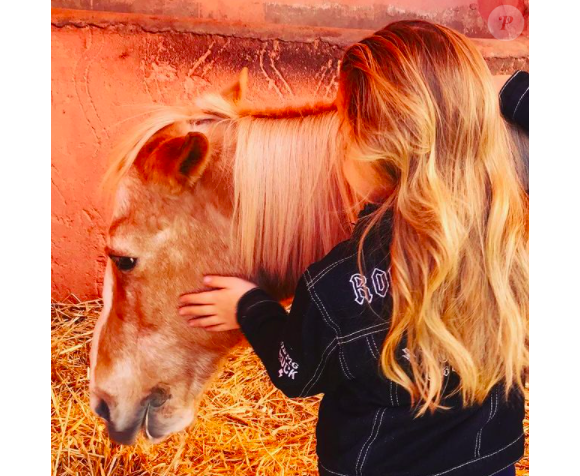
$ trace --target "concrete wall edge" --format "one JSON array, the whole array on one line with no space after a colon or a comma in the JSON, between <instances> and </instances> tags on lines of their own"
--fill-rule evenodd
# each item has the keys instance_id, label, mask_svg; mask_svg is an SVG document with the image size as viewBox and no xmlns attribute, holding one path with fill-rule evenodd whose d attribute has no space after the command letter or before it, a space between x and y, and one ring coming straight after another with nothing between
<instances>
[{"instance_id":1,"label":"concrete wall edge","mask_svg":"<svg viewBox=\"0 0 580 476\"><path fill-rule=\"evenodd\" d=\"M94 11L51 8L51 25L55 28L64 28L68 27L83 28L92 27L105 29L109 28L127 30L136 29L149 33L186 33L268 41L272 40L303 43L323 42L344 48L373 33L369 30L257 23L228 22L194 18L128 13ZM485 58L502 58L523 59L529 57L529 38L522 36L515 40L507 41L483 38L471 38L480 50Z\"/></svg>"}]
</instances>

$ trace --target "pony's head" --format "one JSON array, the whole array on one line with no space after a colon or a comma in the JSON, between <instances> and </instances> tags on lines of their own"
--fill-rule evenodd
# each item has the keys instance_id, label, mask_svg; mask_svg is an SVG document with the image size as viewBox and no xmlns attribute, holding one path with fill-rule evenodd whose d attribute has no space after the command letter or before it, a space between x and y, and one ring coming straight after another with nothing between
<instances>
[{"instance_id":1,"label":"pony's head","mask_svg":"<svg viewBox=\"0 0 580 476\"><path fill-rule=\"evenodd\" d=\"M195 400L225 351L239 339L238 332L209 333L189 328L177 315L177 299L180 293L198 290L203 273L208 271L237 273L241 271L232 254L229 238L233 196L227 190L229 182L222 179L222 136L224 129L214 117L204 116L202 111L176 111L166 111L166 122L159 114L150 125L151 134L144 134L124 152L113 170L118 182L112 222L109 229L107 251L109 256L103 290L104 308L97 326L91 354L91 401L93 409L106 421L111 438L120 443L132 443L143 425L148 437L154 440L186 427L194 418Z\"/></svg>"},{"instance_id":2,"label":"pony's head","mask_svg":"<svg viewBox=\"0 0 580 476\"><path fill-rule=\"evenodd\" d=\"M96 327L91 352L91 407L106 421L110 436L119 443L132 444L142 428L149 439L156 441L185 428L194 420L196 403L223 356L241 338L238 331L212 333L190 327L177 313L178 298L183 293L203 290L203 274L228 274L253 279L280 298L294 287L302 270L348 234L350 224L343 214L337 157L342 154L338 120L332 107L279 113L243 111L241 104L245 81L243 74L240 81L220 95L206 95L186 109L165 108L152 115L122 146L106 180L115 187L112 223L109 228L107 251L109 257L104 284L104 308Z\"/></svg>"}]
</instances>

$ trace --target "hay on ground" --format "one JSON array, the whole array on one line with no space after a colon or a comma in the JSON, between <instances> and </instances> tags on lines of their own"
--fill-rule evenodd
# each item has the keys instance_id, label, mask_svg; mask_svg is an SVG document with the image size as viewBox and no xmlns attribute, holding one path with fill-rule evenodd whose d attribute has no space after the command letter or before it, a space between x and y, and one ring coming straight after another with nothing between
<instances>
[{"instance_id":1,"label":"hay on ground","mask_svg":"<svg viewBox=\"0 0 580 476\"><path fill-rule=\"evenodd\" d=\"M126 447L113 444L107 437L105 426L90 410L88 391L88 355L92 331L101 306L101 301L79 302L74 299L66 303L52 303L52 355L51 396L52 452L51 463L53 475L81 475L102 476L149 475L153 476L186 475L206 476L223 475L233 476L240 475L317 475L314 428L316 423L319 397L289 400L271 385L262 365L247 345L238 346L228 358L220 374L214 381L201 403L196 424L187 432L173 436L159 445L151 445L141 439L135 447ZM518 476L528 475L527 435L526 437L526 455L518 467ZM526 413L526 436L529 422Z\"/></svg>"}]
</instances>

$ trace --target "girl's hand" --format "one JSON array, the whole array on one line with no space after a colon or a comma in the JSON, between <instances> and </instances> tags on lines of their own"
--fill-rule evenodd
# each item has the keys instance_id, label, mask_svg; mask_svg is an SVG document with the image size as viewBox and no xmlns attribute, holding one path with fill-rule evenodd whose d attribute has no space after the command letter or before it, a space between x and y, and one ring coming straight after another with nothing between
<instances>
[{"instance_id":1,"label":"girl's hand","mask_svg":"<svg viewBox=\"0 0 580 476\"><path fill-rule=\"evenodd\" d=\"M180 303L179 314L188 318L190 326L204 328L209 331L225 331L239 328L236 314L238 301L248 291L257 287L255 284L236 277L206 276L203 283L216 289L205 292L185 294L180 297Z\"/></svg>"}]
</instances>

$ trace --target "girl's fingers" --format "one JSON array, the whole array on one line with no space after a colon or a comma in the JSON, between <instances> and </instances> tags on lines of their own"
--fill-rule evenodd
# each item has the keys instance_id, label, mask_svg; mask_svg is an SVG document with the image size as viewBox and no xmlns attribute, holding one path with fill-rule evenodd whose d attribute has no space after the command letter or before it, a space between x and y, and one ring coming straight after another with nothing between
<instances>
[{"instance_id":1,"label":"girl's fingers","mask_svg":"<svg viewBox=\"0 0 580 476\"><path fill-rule=\"evenodd\" d=\"M221 325L222 322L219 317L215 316L209 317L202 317L196 318L189 320L188 324L193 327L206 328L217 327L215 326Z\"/></svg>"},{"instance_id":2,"label":"girl's fingers","mask_svg":"<svg viewBox=\"0 0 580 476\"><path fill-rule=\"evenodd\" d=\"M212 316L216 314L215 306L209 305L194 305L192 306L187 306L179 308L179 314L183 316L188 316L203 317Z\"/></svg>"},{"instance_id":3,"label":"girl's fingers","mask_svg":"<svg viewBox=\"0 0 580 476\"><path fill-rule=\"evenodd\" d=\"M178 301L182 304L194 304L198 305L211 304L215 303L215 291L206 291L208 292L193 293L181 295Z\"/></svg>"}]
</instances>

